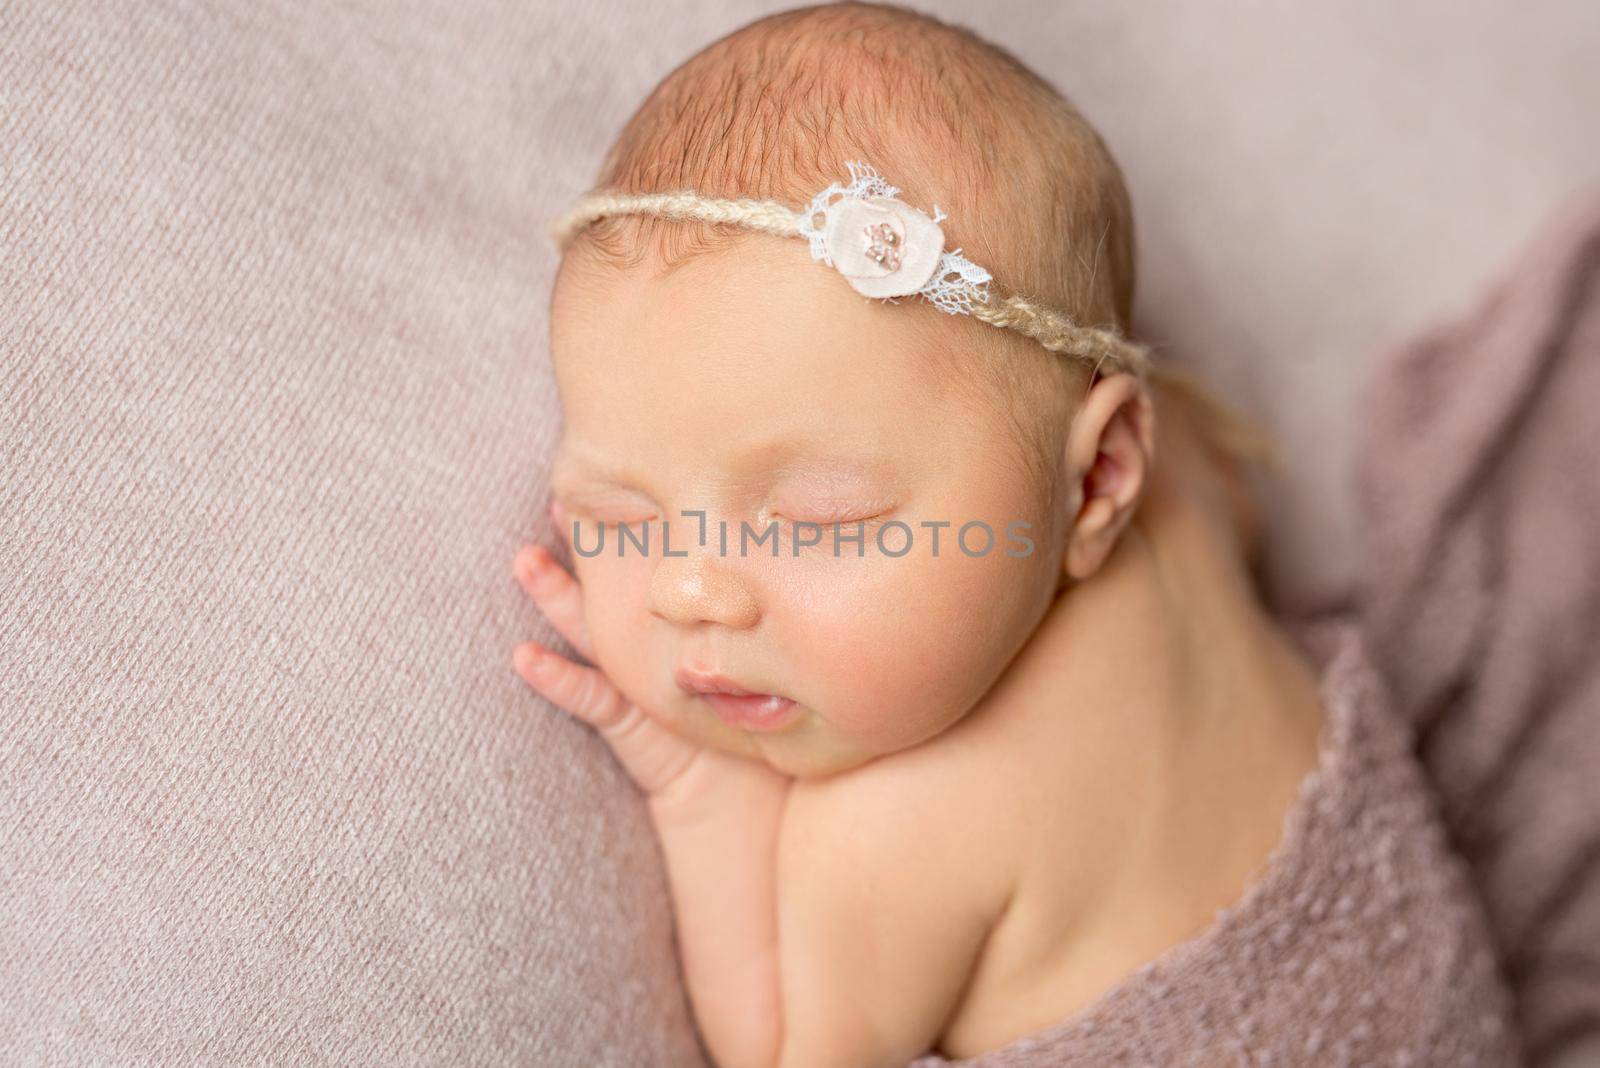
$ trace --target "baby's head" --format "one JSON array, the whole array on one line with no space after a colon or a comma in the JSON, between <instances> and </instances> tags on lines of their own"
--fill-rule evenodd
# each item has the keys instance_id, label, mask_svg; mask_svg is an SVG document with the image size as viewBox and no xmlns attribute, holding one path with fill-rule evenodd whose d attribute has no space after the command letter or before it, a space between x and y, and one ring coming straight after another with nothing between
<instances>
[{"instance_id":1,"label":"baby's head","mask_svg":"<svg viewBox=\"0 0 1600 1068\"><path fill-rule=\"evenodd\" d=\"M1155 441L1151 393L1144 377L1053 353L1022 333L935 308L919 297L867 300L795 238L691 220L621 214L589 224L567 250L552 298L552 356L566 421L552 476L555 497L579 530L574 565L585 592L588 632L600 668L643 709L690 739L804 776L828 775L919 743L962 719L993 685L1061 591L1096 574L1128 526L1148 485ZM845 3L774 14L714 43L671 73L632 118L606 160L597 186L624 194L692 190L704 196L803 204L843 176L842 160L868 160L909 205L942 211L945 245L992 272L996 280L1087 325L1125 331L1134 290L1132 215L1120 172L1097 134L1062 97L1008 54L961 29L896 7ZM775 726L734 725L681 683L702 671L795 703Z\"/></svg>"}]
</instances>

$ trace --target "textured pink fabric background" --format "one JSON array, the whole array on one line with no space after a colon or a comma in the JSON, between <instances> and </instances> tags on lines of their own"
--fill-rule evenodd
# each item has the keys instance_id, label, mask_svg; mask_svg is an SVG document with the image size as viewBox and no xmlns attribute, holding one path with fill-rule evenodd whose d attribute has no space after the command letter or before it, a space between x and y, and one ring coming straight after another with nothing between
<instances>
[{"instance_id":1,"label":"textured pink fabric background","mask_svg":"<svg viewBox=\"0 0 1600 1068\"><path fill-rule=\"evenodd\" d=\"M600 742L531 697L507 666L516 639L552 636L508 576L514 546L544 533L542 469L559 429L545 356L545 304L555 260L542 224L589 181L610 136L655 80L701 45L781 3L698 5L378 2L332 5L15 0L0 7L0 857L0 1062L21 1064L162 1063L697 1064L698 1053L674 967L666 888L644 814ZM1140 327L1174 356L1195 361L1286 434L1297 477L1273 495L1272 597L1290 609L1338 603L1349 588L1347 473L1363 354L1465 301L1568 189L1600 171L1591 3L1213 4L1031 1L996 5L925 4L1003 43L1077 99L1128 171L1141 231Z\"/></svg>"}]
</instances>

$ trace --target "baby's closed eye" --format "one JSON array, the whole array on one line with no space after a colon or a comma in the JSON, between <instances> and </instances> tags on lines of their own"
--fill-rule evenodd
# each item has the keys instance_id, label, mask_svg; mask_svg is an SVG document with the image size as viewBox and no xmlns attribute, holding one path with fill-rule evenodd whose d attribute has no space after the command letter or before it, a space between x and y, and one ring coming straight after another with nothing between
<instances>
[{"instance_id":1,"label":"baby's closed eye","mask_svg":"<svg viewBox=\"0 0 1600 1068\"><path fill-rule=\"evenodd\" d=\"M834 510L817 510L796 516L775 515L771 518L787 531L792 552L835 556L850 555L865 555L872 551L877 533L895 512L891 508L869 515L870 508Z\"/></svg>"},{"instance_id":2,"label":"baby's closed eye","mask_svg":"<svg viewBox=\"0 0 1600 1068\"><path fill-rule=\"evenodd\" d=\"M779 499L772 513L793 521L826 524L863 522L882 519L895 510L898 501L892 495L876 496L832 494L807 494L797 499Z\"/></svg>"},{"instance_id":3,"label":"baby's closed eye","mask_svg":"<svg viewBox=\"0 0 1600 1068\"><path fill-rule=\"evenodd\" d=\"M774 519L785 520L795 523L804 523L830 526L836 523L843 525L860 522L867 523L882 522L892 510L874 511L872 507L825 509L807 509L771 514Z\"/></svg>"}]
</instances>

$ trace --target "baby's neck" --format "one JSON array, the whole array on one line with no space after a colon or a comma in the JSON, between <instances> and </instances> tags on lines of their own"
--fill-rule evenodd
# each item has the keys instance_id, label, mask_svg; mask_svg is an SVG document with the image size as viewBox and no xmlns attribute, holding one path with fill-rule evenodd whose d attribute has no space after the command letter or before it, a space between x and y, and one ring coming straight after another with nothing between
<instances>
[{"instance_id":1,"label":"baby's neck","mask_svg":"<svg viewBox=\"0 0 1600 1068\"><path fill-rule=\"evenodd\" d=\"M1134 783L1107 781L1106 796L1121 794L1129 805L1168 808L1163 826L1219 814L1181 811L1197 795L1219 798L1217 783L1233 775L1259 783L1283 770L1283 788L1291 791L1304 769L1284 756L1314 754L1320 722L1317 679L1262 603L1244 558L1238 520L1218 478L1195 469L1193 444L1175 433L1156 448L1166 447L1169 467L1153 474L1145 500L1109 557L1096 573L1058 593L1035 633L987 696L1003 719L1013 715L1054 718L1065 743L1104 754L1104 769L1156 769ZM1245 805L1242 798L1217 804Z\"/></svg>"},{"instance_id":2,"label":"baby's neck","mask_svg":"<svg viewBox=\"0 0 1600 1068\"><path fill-rule=\"evenodd\" d=\"M1226 674L1265 666L1263 643L1273 628L1229 532L1192 497L1177 493L1149 495L1102 566L1093 575L1058 592L1031 644L1043 647L1023 670L1043 673L1053 694L1114 695L1125 701L1137 698L1174 714L1193 715L1196 701L1229 686Z\"/></svg>"},{"instance_id":3,"label":"baby's neck","mask_svg":"<svg viewBox=\"0 0 1600 1068\"><path fill-rule=\"evenodd\" d=\"M1221 671L1260 668L1279 657L1270 647L1278 632L1261 601L1246 558L1252 515L1243 508L1225 473L1207 458L1196 429L1184 410L1172 404L1159 411L1156 461L1147 477L1143 501L1112 552L1096 572L1058 592L1032 639L1006 673L1019 683L1045 686L1052 692L1121 694L1131 687L1169 707L1192 709L1196 699L1227 685ZM1125 669L1130 663L1139 665L1136 675Z\"/></svg>"}]
</instances>

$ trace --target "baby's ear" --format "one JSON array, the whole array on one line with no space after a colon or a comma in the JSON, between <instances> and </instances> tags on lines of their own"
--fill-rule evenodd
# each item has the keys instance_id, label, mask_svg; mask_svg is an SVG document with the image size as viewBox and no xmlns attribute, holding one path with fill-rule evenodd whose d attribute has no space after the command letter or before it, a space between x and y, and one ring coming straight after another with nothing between
<instances>
[{"instance_id":1,"label":"baby's ear","mask_svg":"<svg viewBox=\"0 0 1600 1068\"><path fill-rule=\"evenodd\" d=\"M1070 582L1086 579L1101 567L1135 513L1153 468L1155 432L1153 403L1147 384L1131 373L1117 373L1096 381L1088 390L1069 427L1066 443L1066 471L1080 502L1067 530L1063 560L1065 579Z\"/></svg>"}]
</instances>

